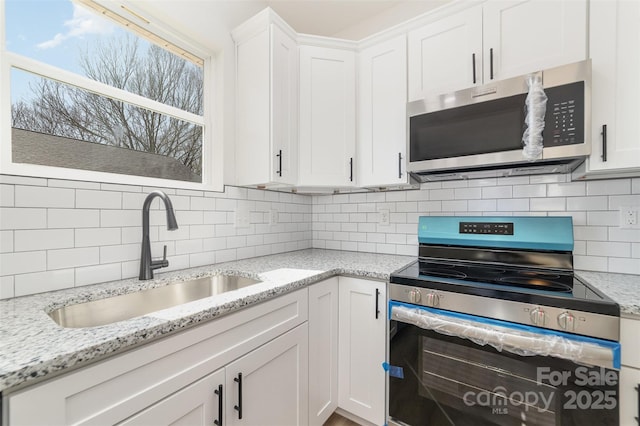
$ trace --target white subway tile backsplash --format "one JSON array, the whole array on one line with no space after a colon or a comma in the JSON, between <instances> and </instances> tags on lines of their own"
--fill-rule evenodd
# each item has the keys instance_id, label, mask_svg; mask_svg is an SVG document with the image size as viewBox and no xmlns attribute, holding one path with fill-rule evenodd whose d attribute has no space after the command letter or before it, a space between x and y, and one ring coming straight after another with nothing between
<instances>
[{"instance_id":1,"label":"white subway tile backsplash","mask_svg":"<svg viewBox=\"0 0 640 426\"><path fill-rule=\"evenodd\" d=\"M608 227L608 240L611 241L634 242L640 242L640 229L626 229L615 227Z\"/></svg>"},{"instance_id":2,"label":"white subway tile backsplash","mask_svg":"<svg viewBox=\"0 0 640 426\"><path fill-rule=\"evenodd\" d=\"M533 184L531 185L519 185L513 187L513 196L517 198L522 198L527 197L531 198L536 197L545 197L547 194L547 186L540 184Z\"/></svg>"},{"instance_id":3,"label":"white subway tile backsplash","mask_svg":"<svg viewBox=\"0 0 640 426\"><path fill-rule=\"evenodd\" d=\"M0 231L0 253L14 252L14 231L8 230L6 231Z\"/></svg>"},{"instance_id":4,"label":"white subway tile backsplash","mask_svg":"<svg viewBox=\"0 0 640 426\"><path fill-rule=\"evenodd\" d=\"M100 219L100 210L69 209L46 209L48 228L95 228L101 226Z\"/></svg>"},{"instance_id":5,"label":"white subway tile backsplash","mask_svg":"<svg viewBox=\"0 0 640 426\"><path fill-rule=\"evenodd\" d=\"M175 242L175 254L178 255L198 253L203 251L203 239L196 239L194 240L180 240ZM232 238L241 238L239 237L229 237Z\"/></svg>"},{"instance_id":6,"label":"white subway tile backsplash","mask_svg":"<svg viewBox=\"0 0 640 426\"><path fill-rule=\"evenodd\" d=\"M547 196L552 197L582 196L584 196L586 192L586 186L585 182L573 182L569 183L556 183L547 185Z\"/></svg>"},{"instance_id":7,"label":"white subway tile backsplash","mask_svg":"<svg viewBox=\"0 0 640 426\"><path fill-rule=\"evenodd\" d=\"M95 266L81 267L75 269L75 285L78 286L98 283L118 280L122 279L122 272L121 263L113 263L109 264L104 264Z\"/></svg>"},{"instance_id":8,"label":"white subway tile backsplash","mask_svg":"<svg viewBox=\"0 0 640 426\"><path fill-rule=\"evenodd\" d=\"M586 270L604 272L608 272L608 258L606 257L588 256L574 255L574 269L579 270Z\"/></svg>"},{"instance_id":9,"label":"white subway tile backsplash","mask_svg":"<svg viewBox=\"0 0 640 426\"><path fill-rule=\"evenodd\" d=\"M143 188L141 186L129 185L114 184L106 183L101 183L100 189L104 191L108 191L131 192L143 192ZM175 193L175 191L170 189L161 189L166 193L170 195ZM148 194L150 192L158 188L150 188L145 187L144 192Z\"/></svg>"},{"instance_id":10,"label":"white subway tile backsplash","mask_svg":"<svg viewBox=\"0 0 640 426\"><path fill-rule=\"evenodd\" d=\"M572 211L583 210L607 210L607 196L590 196L588 197L567 197L567 209Z\"/></svg>"},{"instance_id":11,"label":"white subway tile backsplash","mask_svg":"<svg viewBox=\"0 0 640 426\"><path fill-rule=\"evenodd\" d=\"M633 178L632 180L632 184L631 193L634 194L640 194L640 178Z\"/></svg>"},{"instance_id":12,"label":"white subway tile backsplash","mask_svg":"<svg viewBox=\"0 0 640 426\"><path fill-rule=\"evenodd\" d=\"M93 190L80 190L76 190L76 202L75 207L78 208L105 209L118 209L122 208L122 193L118 192ZM143 206L140 203L140 208Z\"/></svg>"},{"instance_id":13,"label":"white subway tile backsplash","mask_svg":"<svg viewBox=\"0 0 640 426\"><path fill-rule=\"evenodd\" d=\"M497 200L469 200L467 208L469 212L475 212L496 211L497 209Z\"/></svg>"},{"instance_id":14,"label":"white subway tile backsplash","mask_svg":"<svg viewBox=\"0 0 640 426\"><path fill-rule=\"evenodd\" d=\"M72 180L68 180L48 179L47 186L51 187L80 189L99 190L100 188L100 184L96 182L76 181Z\"/></svg>"},{"instance_id":15,"label":"white subway tile backsplash","mask_svg":"<svg viewBox=\"0 0 640 426\"><path fill-rule=\"evenodd\" d=\"M576 240L595 241L608 241L608 230L606 227L588 226L574 226L574 237Z\"/></svg>"},{"instance_id":16,"label":"white subway tile backsplash","mask_svg":"<svg viewBox=\"0 0 640 426\"><path fill-rule=\"evenodd\" d=\"M90 248L77 248L69 249L49 250L47 253L47 269L49 270L69 268L83 266L96 265L100 263L100 249L96 247L92 247Z\"/></svg>"},{"instance_id":17,"label":"white subway tile backsplash","mask_svg":"<svg viewBox=\"0 0 640 426\"><path fill-rule=\"evenodd\" d=\"M0 276L0 300L5 299L11 298L15 297L14 286L14 276Z\"/></svg>"},{"instance_id":18,"label":"white subway tile backsplash","mask_svg":"<svg viewBox=\"0 0 640 426\"><path fill-rule=\"evenodd\" d=\"M529 211L529 198L515 198L511 199L497 199L497 211L515 211L520 212L525 211Z\"/></svg>"},{"instance_id":19,"label":"white subway tile backsplash","mask_svg":"<svg viewBox=\"0 0 640 426\"><path fill-rule=\"evenodd\" d=\"M636 274L640 274L640 261L637 260L639 259L609 257L608 260L609 261L608 268L609 271L615 271L621 273Z\"/></svg>"},{"instance_id":20,"label":"white subway tile backsplash","mask_svg":"<svg viewBox=\"0 0 640 426\"><path fill-rule=\"evenodd\" d=\"M586 195L610 195L631 194L631 179L612 179L610 180L597 180L586 182Z\"/></svg>"},{"instance_id":21,"label":"white subway tile backsplash","mask_svg":"<svg viewBox=\"0 0 640 426\"><path fill-rule=\"evenodd\" d=\"M46 251L36 251L33 252L4 253L0 254L0 276L4 276L43 271L47 270L47 255Z\"/></svg>"},{"instance_id":22,"label":"white subway tile backsplash","mask_svg":"<svg viewBox=\"0 0 640 426\"><path fill-rule=\"evenodd\" d=\"M100 227L116 227L139 226L142 224L142 216L141 211L133 210L100 210ZM150 211L150 224L153 225L166 224L166 216L164 212L156 211ZM157 220L155 224L151 219L154 213L161 214L163 217L164 222ZM90 227L96 226L95 224ZM78 211L82 213L82 210ZM179 226L180 222L178 222Z\"/></svg>"},{"instance_id":23,"label":"white subway tile backsplash","mask_svg":"<svg viewBox=\"0 0 640 426\"><path fill-rule=\"evenodd\" d=\"M462 188L454 189L454 198L458 200L465 199L463 200L467 200L482 199L482 192L481 188L476 187L472 188Z\"/></svg>"},{"instance_id":24,"label":"white subway tile backsplash","mask_svg":"<svg viewBox=\"0 0 640 426\"><path fill-rule=\"evenodd\" d=\"M454 194L454 189L436 189L434 190L430 190L429 193L429 199L432 200L452 200L455 198Z\"/></svg>"},{"instance_id":25,"label":"white subway tile backsplash","mask_svg":"<svg viewBox=\"0 0 640 426\"><path fill-rule=\"evenodd\" d=\"M441 212L442 210L442 201L424 201L418 203L418 212L422 213L423 214L427 214L431 212Z\"/></svg>"},{"instance_id":26,"label":"white subway tile backsplash","mask_svg":"<svg viewBox=\"0 0 640 426\"><path fill-rule=\"evenodd\" d=\"M103 246L99 248L99 262L87 263L85 264L108 264L117 262L132 261L138 259L139 261L141 254L141 248L140 244L124 244L122 245L117 245ZM152 243L151 246L152 250L152 254L154 258L162 256L161 248L158 247L159 243ZM92 258L92 254L87 253L87 262ZM174 254L168 251L168 255Z\"/></svg>"},{"instance_id":27,"label":"white subway tile backsplash","mask_svg":"<svg viewBox=\"0 0 640 426\"><path fill-rule=\"evenodd\" d=\"M587 225L592 226L618 226L620 216L619 212L615 211L588 211L587 214Z\"/></svg>"},{"instance_id":28,"label":"white subway tile backsplash","mask_svg":"<svg viewBox=\"0 0 640 426\"><path fill-rule=\"evenodd\" d=\"M47 227L47 209L25 208L0 208L0 230L33 229L41 229Z\"/></svg>"},{"instance_id":29,"label":"white subway tile backsplash","mask_svg":"<svg viewBox=\"0 0 640 426\"><path fill-rule=\"evenodd\" d=\"M566 198L562 197L558 197L554 198L530 198L530 211L563 211L567 209L567 205ZM571 210L581 210L578 208L574 208Z\"/></svg>"},{"instance_id":30,"label":"white subway tile backsplash","mask_svg":"<svg viewBox=\"0 0 640 426\"><path fill-rule=\"evenodd\" d=\"M592 256L599 256L622 257L631 257L631 247L630 243L618 242L592 241L587 241L587 255Z\"/></svg>"},{"instance_id":31,"label":"white subway tile backsplash","mask_svg":"<svg viewBox=\"0 0 640 426\"><path fill-rule=\"evenodd\" d=\"M511 186L497 186L493 187L482 187L482 199L486 199L511 198L513 195L513 191Z\"/></svg>"},{"instance_id":32,"label":"white subway tile backsplash","mask_svg":"<svg viewBox=\"0 0 640 426\"><path fill-rule=\"evenodd\" d=\"M27 185L42 186L47 186L47 179L41 178L7 175L0 175L0 183L3 184Z\"/></svg>"},{"instance_id":33,"label":"white subway tile backsplash","mask_svg":"<svg viewBox=\"0 0 640 426\"><path fill-rule=\"evenodd\" d=\"M12 185L0 184L0 207L14 207L14 197L15 187Z\"/></svg>"},{"instance_id":34,"label":"white subway tile backsplash","mask_svg":"<svg viewBox=\"0 0 640 426\"><path fill-rule=\"evenodd\" d=\"M442 210L448 212L464 212L468 210L468 204L467 200L458 200L454 201L442 201Z\"/></svg>"},{"instance_id":35,"label":"white subway tile backsplash","mask_svg":"<svg viewBox=\"0 0 640 426\"><path fill-rule=\"evenodd\" d=\"M40 207L63 208L73 208L75 201L75 190L71 189L31 186L24 186L20 185L15 187L15 207Z\"/></svg>"},{"instance_id":36,"label":"white subway tile backsplash","mask_svg":"<svg viewBox=\"0 0 640 426\"><path fill-rule=\"evenodd\" d=\"M74 269L66 269L64 270L49 271L36 273L22 274L15 276L15 296L21 296L43 291L51 291L74 287Z\"/></svg>"},{"instance_id":37,"label":"white subway tile backsplash","mask_svg":"<svg viewBox=\"0 0 640 426\"><path fill-rule=\"evenodd\" d=\"M608 197L609 201L608 210L619 210L623 206L640 206L640 195L613 195Z\"/></svg>"},{"instance_id":38,"label":"white subway tile backsplash","mask_svg":"<svg viewBox=\"0 0 640 426\"><path fill-rule=\"evenodd\" d=\"M33 251L64 248L74 248L74 229L44 229L42 230L18 230L14 231L14 251L18 252L27 251Z\"/></svg>"}]
</instances>

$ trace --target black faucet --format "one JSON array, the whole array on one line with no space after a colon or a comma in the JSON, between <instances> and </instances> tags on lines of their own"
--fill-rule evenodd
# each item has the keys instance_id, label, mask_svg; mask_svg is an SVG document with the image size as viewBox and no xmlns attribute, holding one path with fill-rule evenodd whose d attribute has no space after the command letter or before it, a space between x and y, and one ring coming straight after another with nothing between
<instances>
[{"instance_id":1,"label":"black faucet","mask_svg":"<svg viewBox=\"0 0 640 426\"><path fill-rule=\"evenodd\" d=\"M159 268L166 267L170 264L166 258L167 252L167 245L164 246L163 260L152 261L151 254L149 235L149 212L151 203L153 198L157 197L161 198L165 206L167 218L167 229L171 231L178 229L178 227L172 204L168 196L163 191L152 191L146 198L143 205L142 211L143 227L143 231L139 280L146 280L153 279L153 270Z\"/></svg>"}]
</instances>

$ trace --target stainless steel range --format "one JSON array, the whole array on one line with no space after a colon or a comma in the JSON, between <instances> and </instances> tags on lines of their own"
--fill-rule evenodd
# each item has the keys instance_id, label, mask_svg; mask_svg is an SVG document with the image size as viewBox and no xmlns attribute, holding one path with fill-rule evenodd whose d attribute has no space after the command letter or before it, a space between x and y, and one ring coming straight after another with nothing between
<instances>
[{"instance_id":1,"label":"stainless steel range","mask_svg":"<svg viewBox=\"0 0 640 426\"><path fill-rule=\"evenodd\" d=\"M391 275L390 296L389 424L406 425L516 425L618 424L618 371L620 364L619 327L619 305L575 276L573 269L573 227L571 217L448 217L426 216L420 218L418 227L419 259Z\"/></svg>"}]
</instances>

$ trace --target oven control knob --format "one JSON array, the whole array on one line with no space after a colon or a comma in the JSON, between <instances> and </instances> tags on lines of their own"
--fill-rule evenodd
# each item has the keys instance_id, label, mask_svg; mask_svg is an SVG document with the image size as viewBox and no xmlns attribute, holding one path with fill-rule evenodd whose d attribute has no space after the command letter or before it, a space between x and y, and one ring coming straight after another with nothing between
<instances>
[{"instance_id":1,"label":"oven control knob","mask_svg":"<svg viewBox=\"0 0 640 426\"><path fill-rule=\"evenodd\" d=\"M411 303L419 303L421 299L421 294L419 290L417 289L413 289L409 291L409 299Z\"/></svg>"},{"instance_id":2,"label":"oven control knob","mask_svg":"<svg viewBox=\"0 0 640 426\"><path fill-rule=\"evenodd\" d=\"M530 313L530 318L532 323L539 326L544 326L546 321L546 315L542 308L534 308Z\"/></svg>"},{"instance_id":3,"label":"oven control knob","mask_svg":"<svg viewBox=\"0 0 640 426\"><path fill-rule=\"evenodd\" d=\"M427 306L436 307L439 305L439 295L435 293L432 292L427 294Z\"/></svg>"},{"instance_id":4,"label":"oven control knob","mask_svg":"<svg viewBox=\"0 0 640 426\"><path fill-rule=\"evenodd\" d=\"M570 331L574 331L575 329L575 317L570 313L566 311L565 311L558 316L557 321L558 319L558 324L563 330Z\"/></svg>"}]
</instances>

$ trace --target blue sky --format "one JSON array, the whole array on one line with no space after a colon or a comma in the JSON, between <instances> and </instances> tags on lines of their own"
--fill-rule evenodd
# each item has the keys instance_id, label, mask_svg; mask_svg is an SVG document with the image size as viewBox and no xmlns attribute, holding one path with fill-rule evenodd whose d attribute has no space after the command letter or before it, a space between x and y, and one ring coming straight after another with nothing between
<instances>
[{"instance_id":1,"label":"blue sky","mask_svg":"<svg viewBox=\"0 0 640 426\"><path fill-rule=\"evenodd\" d=\"M5 36L8 50L64 69L82 74L78 64L79 51L98 37L112 37L124 32L120 27L68 0L5 0L6 31ZM28 75L23 72L12 72L12 101L29 97Z\"/></svg>"}]
</instances>

